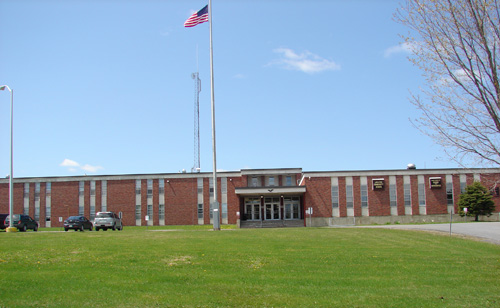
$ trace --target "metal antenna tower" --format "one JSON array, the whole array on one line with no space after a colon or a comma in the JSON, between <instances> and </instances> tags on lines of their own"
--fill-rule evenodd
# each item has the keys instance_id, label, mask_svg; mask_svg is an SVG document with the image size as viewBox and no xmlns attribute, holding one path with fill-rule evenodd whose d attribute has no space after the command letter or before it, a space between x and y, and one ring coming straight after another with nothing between
<instances>
[{"instance_id":1,"label":"metal antenna tower","mask_svg":"<svg viewBox=\"0 0 500 308\"><path fill-rule=\"evenodd\" d=\"M199 94L201 91L201 81L199 78L199 74L200 73L196 72L191 74L192 79L194 79L194 94L195 92L194 99L194 165L191 171L194 172L200 172L201 168L200 161L200 143L199 120Z\"/></svg>"}]
</instances>

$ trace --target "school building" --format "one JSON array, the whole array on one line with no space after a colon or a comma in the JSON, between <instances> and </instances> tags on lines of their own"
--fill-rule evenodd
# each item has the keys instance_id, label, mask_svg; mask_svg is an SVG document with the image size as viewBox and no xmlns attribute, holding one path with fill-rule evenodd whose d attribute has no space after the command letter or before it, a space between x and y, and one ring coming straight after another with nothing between
<instances>
[{"instance_id":1,"label":"school building","mask_svg":"<svg viewBox=\"0 0 500 308\"><path fill-rule=\"evenodd\" d=\"M481 219L498 221L500 209L500 169L416 169L357 171L304 171L300 168L282 168L278 169L248 169L217 173L217 181L220 222L224 224L237 224L243 227L276 227L321 226L423 222L448 222L452 214L457 213L459 196L466 186L478 180L492 192L496 208L494 215ZM14 214L28 214L39 222L40 227L61 227L64 219L70 216L83 215L92 220L98 211L112 211L121 215L125 226L194 225L212 224L214 198L212 173L181 173L17 178L14 179ZM9 179L0 179L0 213L9 213Z\"/></svg>"}]
</instances>

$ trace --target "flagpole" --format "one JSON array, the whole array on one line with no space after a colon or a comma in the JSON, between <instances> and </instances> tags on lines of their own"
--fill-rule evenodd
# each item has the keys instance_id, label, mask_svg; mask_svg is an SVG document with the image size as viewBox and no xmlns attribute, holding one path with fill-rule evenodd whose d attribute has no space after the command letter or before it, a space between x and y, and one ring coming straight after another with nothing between
<instances>
[{"instance_id":1,"label":"flagpole","mask_svg":"<svg viewBox=\"0 0 500 308\"><path fill-rule=\"evenodd\" d=\"M210 63L211 85L211 104L212 126L212 136L213 158L213 186L214 192L213 215L213 226L214 230L220 230L220 218L218 198L217 179L216 153L216 141L215 118L215 112L214 89L214 82L213 59L213 53L212 30L212 11L211 0L209 0L209 5L208 9L209 15L209 21L210 43Z\"/></svg>"}]
</instances>

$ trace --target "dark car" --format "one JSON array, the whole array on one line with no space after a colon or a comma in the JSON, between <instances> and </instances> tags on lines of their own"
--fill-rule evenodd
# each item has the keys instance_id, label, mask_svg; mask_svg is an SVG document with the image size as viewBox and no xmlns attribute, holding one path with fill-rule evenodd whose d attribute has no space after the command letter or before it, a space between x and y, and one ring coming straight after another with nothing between
<instances>
[{"instance_id":1,"label":"dark car","mask_svg":"<svg viewBox=\"0 0 500 308\"><path fill-rule=\"evenodd\" d=\"M34 232L38 231L38 223L34 219L27 215L21 214L14 214L13 216L12 214L13 223L13 227L14 227L23 232L24 232L28 229L32 229ZM9 216L7 216L4 223L7 227L8 226L10 225L10 221Z\"/></svg>"},{"instance_id":2,"label":"dark car","mask_svg":"<svg viewBox=\"0 0 500 308\"><path fill-rule=\"evenodd\" d=\"M84 229L88 229L89 231L93 231L93 226L92 222L87 219L86 217L82 216L69 216L64 222L64 230L67 231L70 229L77 231L77 230L84 231Z\"/></svg>"},{"instance_id":3,"label":"dark car","mask_svg":"<svg viewBox=\"0 0 500 308\"><path fill-rule=\"evenodd\" d=\"M0 229L2 229L2 230L7 228L8 226L9 225L5 225L5 220L8 215L9 214L0 214Z\"/></svg>"}]
</instances>

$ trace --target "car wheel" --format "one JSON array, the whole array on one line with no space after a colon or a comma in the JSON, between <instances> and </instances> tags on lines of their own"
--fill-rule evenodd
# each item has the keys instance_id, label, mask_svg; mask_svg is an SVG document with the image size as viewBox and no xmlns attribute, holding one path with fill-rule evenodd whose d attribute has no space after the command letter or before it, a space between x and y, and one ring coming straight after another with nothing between
<instances>
[{"instance_id":1,"label":"car wheel","mask_svg":"<svg viewBox=\"0 0 500 308\"><path fill-rule=\"evenodd\" d=\"M63 229L65 230L66 233L68 230L68 228Z\"/></svg>"},{"instance_id":2,"label":"car wheel","mask_svg":"<svg viewBox=\"0 0 500 308\"><path fill-rule=\"evenodd\" d=\"M39 231L38 230L38 226L35 226L33 230L35 232Z\"/></svg>"},{"instance_id":3,"label":"car wheel","mask_svg":"<svg viewBox=\"0 0 500 308\"><path fill-rule=\"evenodd\" d=\"M98 226L97 228L96 226L95 231L98 232L99 230Z\"/></svg>"},{"instance_id":4,"label":"car wheel","mask_svg":"<svg viewBox=\"0 0 500 308\"><path fill-rule=\"evenodd\" d=\"M80 230L82 233L84 231L84 227L85 226L81 225Z\"/></svg>"},{"instance_id":5,"label":"car wheel","mask_svg":"<svg viewBox=\"0 0 500 308\"><path fill-rule=\"evenodd\" d=\"M122 231L123 229L123 225L121 225L119 229L119 231Z\"/></svg>"},{"instance_id":6,"label":"car wheel","mask_svg":"<svg viewBox=\"0 0 500 308\"><path fill-rule=\"evenodd\" d=\"M21 229L22 232L26 232L27 230L27 229L26 225L23 225L23 227Z\"/></svg>"},{"instance_id":7,"label":"car wheel","mask_svg":"<svg viewBox=\"0 0 500 308\"><path fill-rule=\"evenodd\" d=\"M93 226L91 225L89 229L89 231L93 231Z\"/></svg>"}]
</instances>

